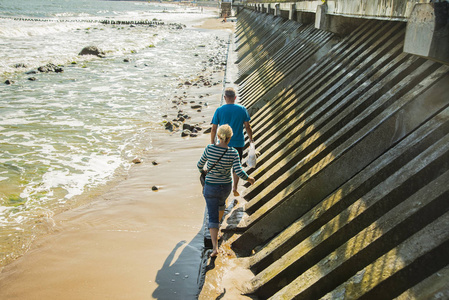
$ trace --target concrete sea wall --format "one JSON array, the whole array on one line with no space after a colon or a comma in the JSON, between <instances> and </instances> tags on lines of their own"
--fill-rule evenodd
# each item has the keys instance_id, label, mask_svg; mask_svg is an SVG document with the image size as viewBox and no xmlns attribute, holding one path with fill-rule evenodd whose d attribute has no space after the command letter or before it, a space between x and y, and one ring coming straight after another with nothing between
<instances>
[{"instance_id":1,"label":"concrete sea wall","mask_svg":"<svg viewBox=\"0 0 449 300\"><path fill-rule=\"evenodd\" d=\"M406 20L367 19L347 20L343 31L322 30L313 16L303 16L302 22L291 18L292 14L281 14L254 6L239 10L235 42L238 59L239 78L236 82L241 103L250 110L257 149L260 153L256 168L247 171L256 178L256 185L247 186L239 202L227 216L221 231L221 244L226 254L217 259L212 269L208 271L200 299L215 297L236 299L449 299L449 63L434 57L403 52L410 27ZM238 274L244 272L246 276L242 280Z\"/></svg>"}]
</instances>

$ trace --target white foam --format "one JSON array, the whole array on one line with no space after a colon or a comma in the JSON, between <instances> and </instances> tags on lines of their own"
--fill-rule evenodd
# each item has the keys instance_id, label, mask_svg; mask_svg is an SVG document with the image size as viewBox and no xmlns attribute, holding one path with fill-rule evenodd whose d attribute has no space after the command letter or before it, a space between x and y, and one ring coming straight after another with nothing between
<instances>
[{"instance_id":1,"label":"white foam","mask_svg":"<svg viewBox=\"0 0 449 300\"><path fill-rule=\"evenodd\" d=\"M60 121L52 122L52 125L66 126L75 127L82 127L86 124L84 122L77 120L68 120L64 121Z\"/></svg>"}]
</instances>

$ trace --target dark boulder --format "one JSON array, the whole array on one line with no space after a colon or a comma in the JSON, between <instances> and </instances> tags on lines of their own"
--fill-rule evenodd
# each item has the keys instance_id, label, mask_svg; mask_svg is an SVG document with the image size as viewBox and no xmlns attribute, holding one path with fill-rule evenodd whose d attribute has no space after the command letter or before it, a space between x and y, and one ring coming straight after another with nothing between
<instances>
[{"instance_id":1,"label":"dark boulder","mask_svg":"<svg viewBox=\"0 0 449 300\"><path fill-rule=\"evenodd\" d=\"M97 47L95 46L90 46L83 48L79 54L80 55L94 55L100 57L105 57L105 53Z\"/></svg>"},{"instance_id":2,"label":"dark boulder","mask_svg":"<svg viewBox=\"0 0 449 300\"><path fill-rule=\"evenodd\" d=\"M44 66L42 66L38 68L38 71L44 73L54 72L59 73L63 72L63 70L62 68L51 63L48 64Z\"/></svg>"}]
</instances>

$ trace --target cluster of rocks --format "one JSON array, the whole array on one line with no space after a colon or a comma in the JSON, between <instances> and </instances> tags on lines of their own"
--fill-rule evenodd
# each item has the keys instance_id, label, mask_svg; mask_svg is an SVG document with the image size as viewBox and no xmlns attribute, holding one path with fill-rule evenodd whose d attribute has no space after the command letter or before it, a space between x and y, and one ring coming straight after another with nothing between
<instances>
[{"instance_id":1,"label":"cluster of rocks","mask_svg":"<svg viewBox=\"0 0 449 300\"><path fill-rule=\"evenodd\" d=\"M198 112L201 112L203 107L209 105L205 102L200 101L198 104L195 100L188 101L185 94L182 96L175 96L171 103L177 104L171 108L178 109L176 117L173 120L165 122L165 129L171 132L177 131L181 131L181 136L184 137L188 136L193 137L197 137L199 132L200 132L204 129L198 124L192 125L184 122L192 118L181 109L178 107L182 105L188 105L190 102L190 109L195 110ZM168 115L164 115L163 118L168 118ZM205 96L201 95L198 97L202 98ZM210 94L205 94L208 96Z\"/></svg>"},{"instance_id":2,"label":"cluster of rocks","mask_svg":"<svg viewBox=\"0 0 449 300\"><path fill-rule=\"evenodd\" d=\"M46 65L38 67L37 70L31 70L24 73L28 75L42 73L48 73L52 72L57 73L61 73L64 71L62 67L63 66L58 66L54 64L50 63L46 64ZM26 68L28 67L24 64L17 64L13 67L18 68ZM15 83L13 80L7 79L4 83L8 85L14 84ZM38 79L35 77L29 77L28 80L32 81L36 81Z\"/></svg>"},{"instance_id":3,"label":"cluster of rocks","mask_svg":"<svg viewBox=\"0 0 449 300\"><path fill-rule=\"evenodd\" d=\"M38 67L38 71L42 73L48 73L52 72L59 73L63 72L63 68L59 66L57 66L51 63L48 64L43 66ZM32 74L29 72L27 72L27 74Z\"/></svg>"},{"instance_id":4,"label":"cluster of rocks","mask_svg":"<svg viewBox=\"0 0 449 300\"><path fill-rule=\"evenodd\" d=\"M183 125L183 129L181 135L183 137L188 136L193 137L197 137L198 134L201 130L202 132L202 127L198 126L198 124L196 125L192 125L184 123Z\"/></svg>"},{"instance_id":5,"label":"cluster of rocks","mask_svg":"<svg viewBox=\"0 0 449 300\"><path fill-rule=\"evenodd\" d=\"M218 85L222 83L222 80L214 81L211 73L207 75L206 70L211 66L214 70L211 72L216 72L226 66L227 59L226 54L226 43L223 41L217 38L211 46L214 49L219 49L218 53L213 56L208 57L208 60L202 62L204 66L202 75L199 75L195 78L183 81L178 84L179 89L184 88L199 87L197 88L206 87L210 87ZM184 137L188 136L195 137L204 129L198 124L192 125L184 122L190 118L188 115L184 114L183 110L178 108L182 105L190 105L190 109L201 113L203 108L209 105L205 102L199 101L198 103L195 101L189 101L186 96L187 92L184 92L184 96L175 96L173 101L171 102L175 104L172 109L178 109L178 115L171 121L167 121L165 124L165 129L172 132L175 131L181 131L181 136ZM200 99L204 97L203 95L199 95ZM198 47L205 47L203 44ZM164 118L168 117L166 114ZM206 133L207 129L203 132Z\"/></svg>"},{"instance_id":6,"label":"cluster of rocks","mask_svg":"<svg viewBox=\"0 0 449 300\"><path fill-rule=\"evenodd\" d=\"M32 70L25 72L25 74L30 75L30 74L47 73L53 72L56 73L61 73L64 71L62 67L64 66L58 66L52 63L48 63L48 64L38 67L37 70Z\"/></svg>"},{"instance_id":7,"label":"cluster of rocks","mask_svg":"<svg viewBox=\"0 0 449 300\"><path fill-rule=\"evenodd\" d=\"M185 86L207 87L209 87L217 85L221 83L222 81L213 82L209 79L202 75L192 80L187 80L184 82L179 83L178 86L179 88Z\"/></svg>"},{"instance_id":8,"label":"cluster of rocks","mask_svg":"<svg viewBox=\"0 0 449 300\"><path fill-rule=\"evenodd\" d=\"M184 121L179 121L185 119L183 115L183 117L176 119L172 121L167 121L165 124L165 129L171 132L181 130L181 136L184 137L188 136L193 137L197 137L199 132L202 131L202 126L201 128L199 124L192 125L187 123L184 123Z\"/></svg>"},{"instance_id":9,"label":"cluster of rocks","mask_svg":"<svg viewBox=\"0 0 449 300\"><path fill-rule=\"evenodd\" d=\"M207 60L208 61L203 61L203 64L205 64L209 66L214 68L214 72L217 72L224 69L227 63L227 42L223 40L216 37L216 40L214 46L213 44L214 49L218 50L219 51L215 52L213 56L209 56Z\"/></svg>"},{"instance_id":10,"label":"cluster of rocks","mask_svg":"<svg viewBox=\"0 0 449 300\"><path fill-rule=\"evenodd\" d=\"M59 66L52 63L49 63L45 65L38 67L37 70L30 70L24 73L28 75L42 73L50 73L52 72L57 73L61 73L64 71L63 66ZM103 58L105 57L105 52L95 46L87 46L82 49L79 53L80 56L88 55L92 55ZM18 63L13 66L18 69L21 68L28 68L27 64L22 63ZM9 85L16 83L11 79L7 79L4 83ZM38 79L35 77L29 77L27 80L34 81Z\"/></svg>"}]
</instances>

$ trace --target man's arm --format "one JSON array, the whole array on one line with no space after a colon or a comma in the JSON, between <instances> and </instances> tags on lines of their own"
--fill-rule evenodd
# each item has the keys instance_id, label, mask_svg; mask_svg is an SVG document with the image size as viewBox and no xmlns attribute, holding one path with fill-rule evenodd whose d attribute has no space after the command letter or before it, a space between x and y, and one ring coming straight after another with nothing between
<instances>
[{"instance_id":1,"label":"man's arm","mask_svg":"<svg viewBox=\"0 0 449 300\"><path fill-rule=\"evenodd\" d=\"M218 125L216 124L212 124L211 133L211 144L215 144L215 139L217 131L217 129Z\"/></svg>"},{"instance_id":2,"label":"man's arm","mask_svg":"<svg viewBox=\"0 0 449 300\"><path fill-rule=\"evenodd\" d=\"M248 137L250 141L250 142L254 142L253 137L252 129L250 123L248 122L244 122L244 124Z\"/></svg>"}]
</instances>

